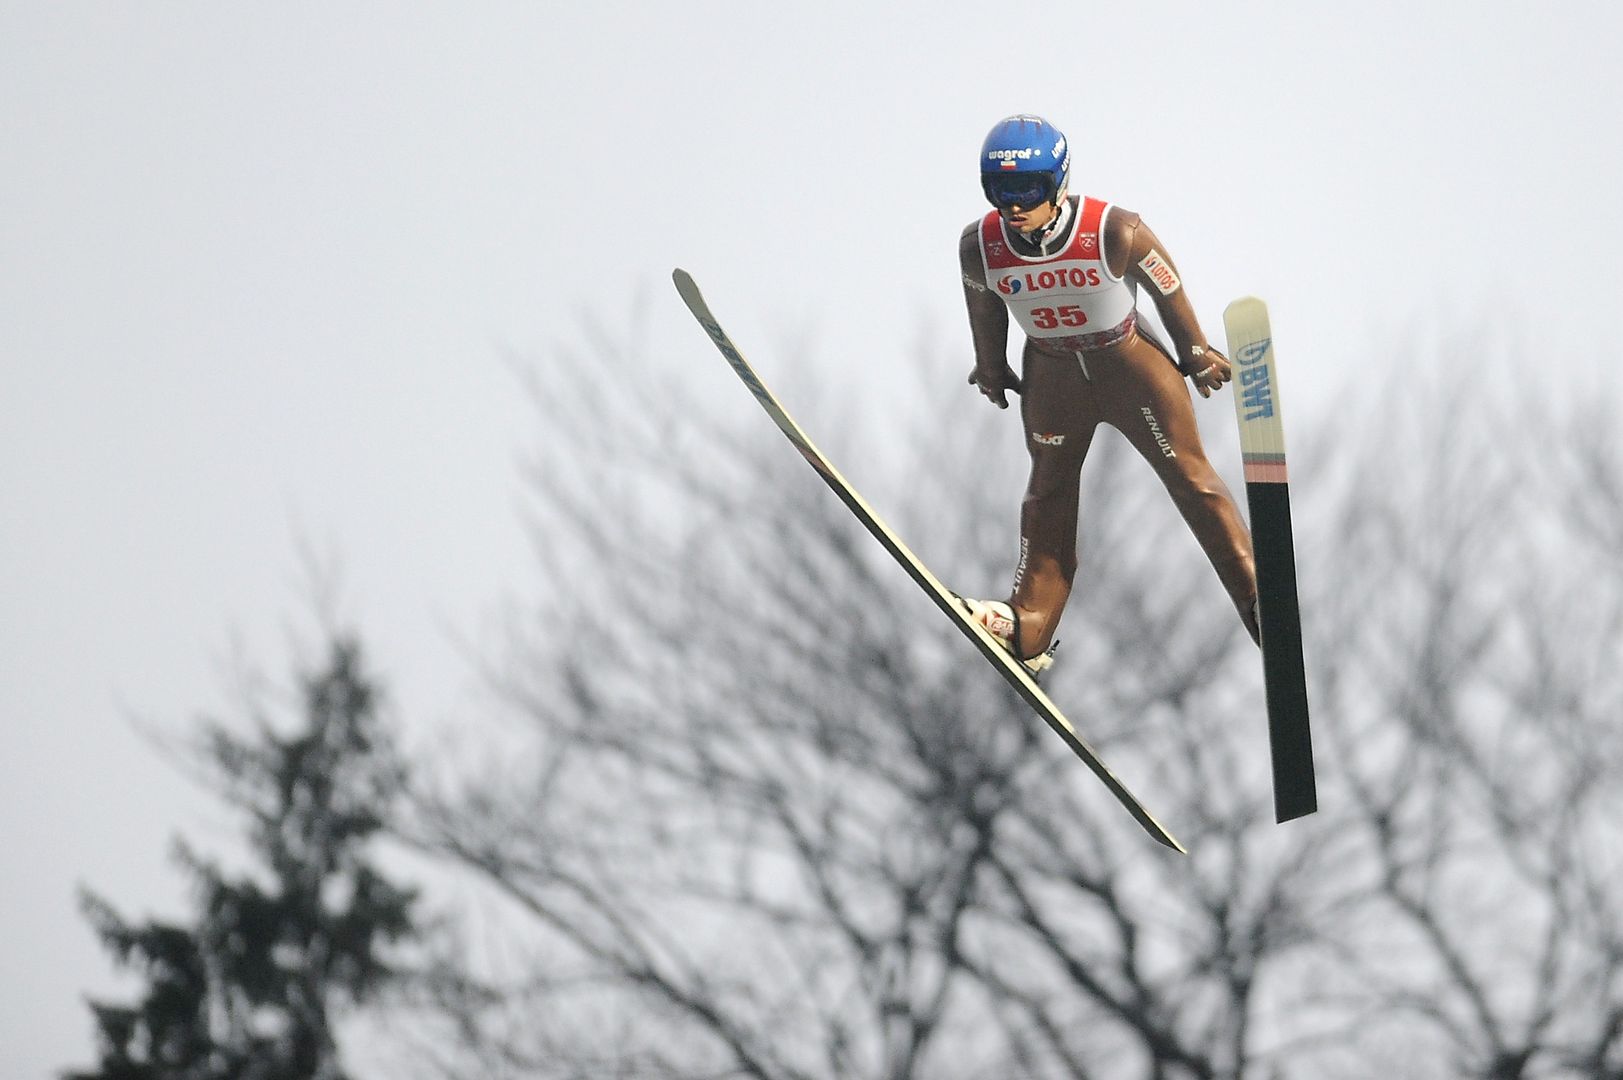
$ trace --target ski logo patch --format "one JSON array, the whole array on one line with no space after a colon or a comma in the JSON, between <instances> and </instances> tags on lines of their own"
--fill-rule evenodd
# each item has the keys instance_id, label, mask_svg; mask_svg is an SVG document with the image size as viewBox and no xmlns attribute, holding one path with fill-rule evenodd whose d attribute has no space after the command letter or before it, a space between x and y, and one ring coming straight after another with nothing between
<instances>
[{"instance_id":1,"label":"ski logo patch","mask_svg":"<svg viewBox=\"0 0 1623 1080\"><path fill-rule=\"evenodd\" d=\"M1152 249L1138 264L1150 280L1163 295L1170 295L1180 287L1181 282L1171 266L1160 252Z\"/></svg>"},{"instance_id":2,"label":"ski logo patch","mask_svg":"<svg viewBox=\"0 0 1623 1080\"><path fill-rule=\"evenodd\" d=\"M1033 432L1031 438L1035 443L1046 446L1062 446L1066 438L1064 434L1046 434Z\"/></svg>"},{"instance_id":3,"label":"ski logo patch","mask_svg":"<svg viewBox=\"0 0 1623 1080\"><path fill-rule=\"evenodd\" d=\"M1264 360L1272 337L1249 343L1241 348L1237 354L1243 366L1251 366Z\"/></svg>"},{"instance_id":4,"label":"ski logo patch","mask_svg":"<svg viewBox=\"0 0 1623 1080\"><path fill-rule=\"evenodd\" d=\"M1244 409L1243 420L1248 421L1273 418L1274 414L1274 404L1271 391L1270 368L1266 361L1272 337L1245 345L1238 351L1240 369L1238 377L1240 401Z\"/></svg>"}]
</instances>

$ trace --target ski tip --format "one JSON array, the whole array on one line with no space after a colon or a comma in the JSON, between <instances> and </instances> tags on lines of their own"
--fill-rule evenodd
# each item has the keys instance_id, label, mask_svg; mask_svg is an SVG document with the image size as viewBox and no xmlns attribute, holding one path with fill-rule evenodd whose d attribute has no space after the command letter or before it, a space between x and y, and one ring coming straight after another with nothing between
<instances>
[{"instance_id":1,"label":"ski tip","mask_svg":"<svg viewBox=\"0 0 1623 1080\"><path fill-rule=\"evenodd\" d=\"M691 310L698 314L700 309L703 305L703 300L698 288L691 275L681 268L675 268L672 272L672 279L678 293Z\"/></svg>"},{"instance_id":2,"label":"ski tip","mask_svg":"<svg viewBox=\"0 0 1623 1080\"><path fill-rule=\"evenodd\" d=\"M1231 315L1243 313L1259 312L1265 315L1267 310L1265 302L1259 297L1250 295L1240 297L1231 302L1225 309L1224 315L1227 320Z\"/></svg>"},{"instance_id":3,"label":"ski tip","mask_svg":"<svg viewBox=\"0 0 1623 1080\"><path fill-rule=\"evenodd\" d=\"M703 302L698 286L690 274L681 268L675 268L672 272L672 279L678 292L690 308L701 306Z\"/></svg>"}]
</instances>

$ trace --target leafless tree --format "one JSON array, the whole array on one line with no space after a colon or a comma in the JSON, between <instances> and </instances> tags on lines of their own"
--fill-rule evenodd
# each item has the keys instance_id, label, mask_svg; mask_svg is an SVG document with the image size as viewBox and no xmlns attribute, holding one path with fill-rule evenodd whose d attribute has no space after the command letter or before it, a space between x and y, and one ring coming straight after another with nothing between
<instances>
[{"instance_id":1,"label":"leafless tree","mask_svg":"<svg viewBox=\"0 0 1623 1080\"><path fill-rule=\"evenodd\" d=\"M1334 513L1340 579L1313 602L1320 619L1315 679L1327 760L1343 782L1342 837L1357 847L1358 882L1341 899L1346 915L1320 928L1333 950L1320 960L1317 986L1325 1004L1359 1013L1390 1075L1514 1078L1623 1076L1623 868L1618 852L1623 810L1623 580L1616 543L1623 520L1616 424L1586 423L1607 397L1560 399L1548 388L1511 376L1462 389L1458 364L1387 399L1393 409L1358 436L1357 470ZM1508 364L1489 363L1489 374L1514 376Z\"/></svg>"},{"instance_id":2,"label":"leafless tree","mask_svg":"<svg viewBox=\"0 0 1623 1080\"><path fill-rule=\"evenodd\" d=\"M1344 422L1297 447L1298 532L1324 811L1283 827L1271 823L1259 665L1213 577L1144 466L1104 439L1085 473L1082 575L1051 690L1116 768L1193 850L1186 859L1153 846L884 556L739 391L734 409L702 406L635 342L595 329L579 349L522 365L543 421L528 476L542 596L516 613L486 671L503 723L465 733L501 755L441 771L417 796L416 840L483 884L489 948L446 978L438 1040L447 1074L586 1078L1252 1078L1393 1075L1505 1078L1619 1076L1623 1052L1617 785L1623 596L1607 542L1619 525L1615 455L1548 457L1552 472L1523 475L1513 446L1555 436L1463 411L1506 398L1454 396L1448 425L1402 414L1377 431ZM968 362L914 364L920 382L893 400L881 440L792 378L780 389L834 457L944 579L994 593L1010 568L1023 454L1012 418L951 397Z\"/></svg>"}]
</instances>

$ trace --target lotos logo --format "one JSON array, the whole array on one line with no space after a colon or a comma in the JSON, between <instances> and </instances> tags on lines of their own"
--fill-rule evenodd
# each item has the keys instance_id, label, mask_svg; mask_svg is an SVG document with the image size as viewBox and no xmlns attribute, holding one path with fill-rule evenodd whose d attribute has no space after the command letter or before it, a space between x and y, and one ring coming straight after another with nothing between
<instances>
[{"instance_id":1,"label":"lotos logo","mask_svg":"<svg viewBox=\"0 0 1623 1080\"><path fill-rule=\"evenodd\" d=\"M1097 287L1102 283L1097 267L1062 267L1058 269L1007 275L997 281L998 290L1005 295L1014 295L1024 290L1034 292L1064 288L1080 288Z\"/></svg>"},{"instance_id":2,"label":"lotos logo","mask_svg":"<svg viewBox=\"0 0 1623 1080\"><path fill-rule=\"evenodd\" d=\"M1138 264L1158 290L1164 295L1170 295L1180 287L1180 280L1170 265L1159 251L1152 249Z\"/></svg>"}]
</instances>

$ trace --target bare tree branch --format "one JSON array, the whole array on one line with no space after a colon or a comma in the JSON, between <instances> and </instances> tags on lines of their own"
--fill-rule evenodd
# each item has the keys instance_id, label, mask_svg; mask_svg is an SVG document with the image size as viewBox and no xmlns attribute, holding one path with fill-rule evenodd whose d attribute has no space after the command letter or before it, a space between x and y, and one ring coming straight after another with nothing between
<instances>
[{"instance_id":1,"label":"bare tree branch","mask_svg":"<svg viewBox=\"0 0 1623 1080\"><path fill-rule=\"evenodd\" d=\"M1450 423L1396 408L1367 431L1345 422L1299 444L1299 552L1324 811L1284 827L1271 824L1259 666L1215 581L1146 469L1104 437L1089 462L1080 539L1084 568L1051 690L1192 845L1188 861L1149 850L1094 781L994 678L750 409L719 421L630 341L594 330L584 352L520 367L543 422L528 472L531 529L547 588L485 667L507 717L523 719L526 749L512 760L418 792L417 841L486 883L534 957L497 997L445 994L463 1036L525 1075L803 1078L1253 1078L1369 1075L1372 1051L1392 1075L1541 1078L1619 1075L1623 998L1617 822L1623 586L1605 558L1616 469L1583 453L1560 457L1532 484L1511 452L1524 411L1487 392L1411 396L1450 402ZM859 417L844 428L795 410L945 579L990 592L1012 565L1023 449L997 414L943 397L955 382L919 363L922 389L865 454Z\"/></svg>"}]
</instances>

